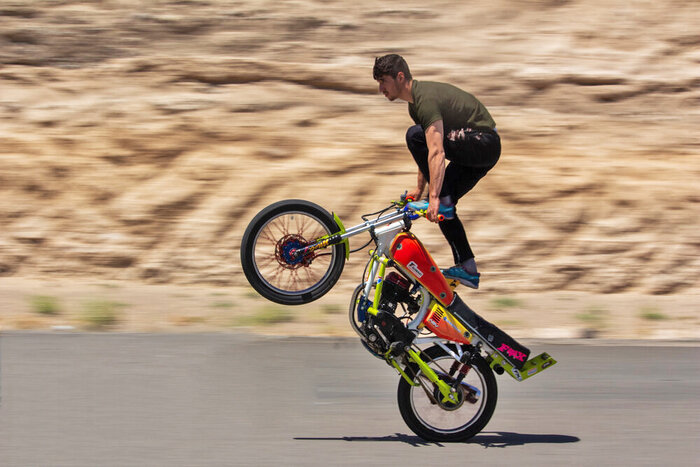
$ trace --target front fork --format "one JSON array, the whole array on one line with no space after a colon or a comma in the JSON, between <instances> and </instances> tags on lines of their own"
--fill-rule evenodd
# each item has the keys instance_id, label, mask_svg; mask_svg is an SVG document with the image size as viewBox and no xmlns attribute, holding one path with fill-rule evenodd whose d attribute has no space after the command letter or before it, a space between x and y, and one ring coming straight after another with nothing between
<instances>
[{"instance_id":1,"label":"front fork","mask_svg":"<svg viewBox=\"0 0 700 467\"><path fill-rule=\"evenodd\" d=\"M377 254L377 251L370 251L371 258L369 264L369 273L362 296L355 305L359 307L361 321L364 321L366 314L377 315L386 269L390 261L386 256ZM419 353L409 347L405 347L405 354L410 362L414 362L419 368L425 377L438 388L442 396L442 403L451 402L455 405L459 403L457 391L439 377L437 373L421 358ZM387 363L394 367L401 376L412 386L418 386L421 384L413 380L401 367L395 358L394 349L390 349L384 356ZM424 317L428 308L427 301L415 321L411 323L415 327ZM371 288L375 288L372 302L364 297L371 297ZM423 298L428 301L428 296Z\"/></svg>"},{"instance_id":2,"label":"front fork","mask_svg":"<svg viewBox=\"0 0 700 467\"><path fill-rule=\"evenodd\" d=\"M375 289L373 304L366 303L363 312L376 316L378 312L377 308L380 300L385 272L389 261L388 258L377 256L374 252L370 252L372 255L369 266L370 271L368 280L365 285L364 297L369 297L373 285ZM421 358L419 353L410 347L405 349L408 360L415 363L430 382L436 385L443 397L441 402L445 403L450 402L454 404L458 404L458 396L456 390L440 378L436 372ZM401 367L392 354L393 350L389 350L384 356L385 360L398 371L398 372L411 386L419 386L420 384L414 381ZM380 279L375 283L375 278Z\"/></svg>"}]
</instances>

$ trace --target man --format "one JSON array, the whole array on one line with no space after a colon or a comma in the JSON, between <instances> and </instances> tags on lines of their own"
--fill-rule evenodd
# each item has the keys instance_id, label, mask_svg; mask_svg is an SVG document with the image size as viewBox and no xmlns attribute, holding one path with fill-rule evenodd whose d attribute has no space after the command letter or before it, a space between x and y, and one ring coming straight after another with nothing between
<instances>
[{"instance_id":1,"label":"man","mask_svg":"<svg viewBox=\"0 0 700 467\"><path fill-rule=\"evenodd\" d=\"M408 102L409 114L416 125L409 128L406 137L408 148L418 166L417 186L406 194L416 200L420 200L427 182L429 186L428 200L414 203L414 207L427 208L427 219L437 223L439 214L443 214L446 219L438 224L453 252L455 266L442 271L446 278L455 279L471 288L478 288L480 275L463 226L454 211L458 200L474 187L479 180L495 165L500 156L501 146L495 123L485 106L474 96L454 86L444 83L414 80L405 60L400 55L391 54L375 59L373 77L379 84L379 90L390 102L399 99ZM445 158L451 162L446 167Z\"/></svg>"}]
</instances>

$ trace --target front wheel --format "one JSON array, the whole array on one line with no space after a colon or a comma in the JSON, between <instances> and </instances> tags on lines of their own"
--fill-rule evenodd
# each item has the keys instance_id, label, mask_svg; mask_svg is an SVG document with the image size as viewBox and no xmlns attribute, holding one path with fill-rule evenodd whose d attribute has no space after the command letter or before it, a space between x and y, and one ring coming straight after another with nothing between
<instances>
[{"instance_id":1,"label":"front wheel","mask_svg":"<svg viewBox=\"0 0 700 467\"><path fill-rule=\"evenodd\" d=\"M495 410L497 399L497 387L494 374L484 359L479 357L471 364L471 368L457 389L458 403L443 402L439 389L423 374L415 363L408 365L405 372L409 375L415 375L414 380L419 386L411 386L402 376L398 386L397 396L400 413L408 426L412 431L425 440L439 442L450 442L465 441L480 432L487 424ZM436 345L425 350L421 356L442 380L451 385L459 373L460 364L442 348Z\"/></svg>"},{"instance_id":2,"label":"front wheel","mask_svg":"<svg viewBox=\"0 0 700 467\"><path fill-rule=\"evenodd\" d=\"M301 256L294 255L294 251L309 245L321 238L336 233L339 229L331 214L316 204L302 200L285 200L270 205L257 214L245 231L241 245L241 264L246 277L253 288L264 297L272 301L286 305L297 305L311 302L321 297L330 290L340 277L345 263L345 244L339 244Z\"/></svg>"}]
</instances>

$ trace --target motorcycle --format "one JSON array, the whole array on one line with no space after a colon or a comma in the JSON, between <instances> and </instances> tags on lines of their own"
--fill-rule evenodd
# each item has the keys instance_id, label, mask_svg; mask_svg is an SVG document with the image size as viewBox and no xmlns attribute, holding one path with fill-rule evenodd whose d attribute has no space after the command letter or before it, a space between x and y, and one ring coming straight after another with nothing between
<instances>
[{"instance_id":1,"label":"motorcycle","mask_svg":"<svg viewBox=\"0 0 700 467\"><path fill-rule=\"evenodd\" d=\"M311 202L302 200L284 200L266 207L255 216L245 231L241 246L241 264L246 277L252 287L266 299L285 305L297 305L311 302L323 296L337 283L349 255L374 243L361 282L353 292L349 308L350 323L368 352L388 363L400 375L397 393L398 407L405 422L412 431L425 440L440 442L464 441L479 433L488 423L495 409L498 395L495 373L501 375L506 373L518 381L526 380L557 363L547 352L529 359L530 351L506 333L474 312L455 291L459 281L446 279L425 247L410 230L414 221L427 214L403 196L382 210L361 216L364 222L346 230L338 216ZM351 252L348 238L368 231L372 239L365 245Z\"/></svg>"}]
</instances>

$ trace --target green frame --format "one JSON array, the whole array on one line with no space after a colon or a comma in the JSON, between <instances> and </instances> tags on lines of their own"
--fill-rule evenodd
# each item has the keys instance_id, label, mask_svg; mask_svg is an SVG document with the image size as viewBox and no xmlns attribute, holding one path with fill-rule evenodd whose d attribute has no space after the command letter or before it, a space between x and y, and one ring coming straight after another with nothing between
<instances>
[{"instance_id":1,"label":"green frame","mask_svg":"<svg viewBox=\"0 0 700 467\"><path fill-rule=\"evenodd\" d=\"M409 361L416 364L429 381L438 387L443 397L442 403L450 402L458 405L458 397L456 391L444 381L440 379L436 372L420 357L420 353L409 347L406 351ZM374 250L370 251L371 257L367 268L371 276L375 263L379 263L378 270L375 277L367 279L375 281L374 287L375 289L372 306L368 307L368 313L376 316L378 312L378 308L387 267L389 263L390 259L383 255L379 257ZM418 386L419 384L402 370L400 365L388 351L384 356L387 362L396 369L399 374L412 386Z\"/></svg>"}]
</instances>

